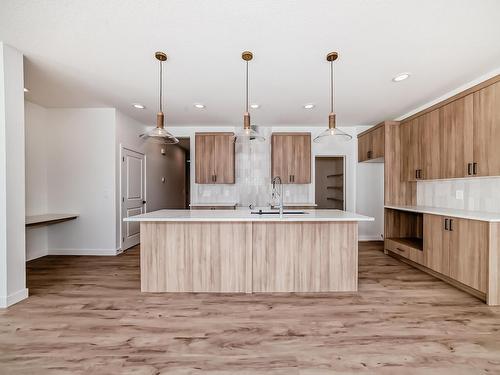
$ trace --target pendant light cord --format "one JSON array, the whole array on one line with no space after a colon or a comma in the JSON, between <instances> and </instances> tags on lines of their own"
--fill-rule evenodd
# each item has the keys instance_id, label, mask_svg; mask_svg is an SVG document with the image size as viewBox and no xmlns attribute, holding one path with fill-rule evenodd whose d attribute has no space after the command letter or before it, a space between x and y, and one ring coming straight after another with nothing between
<instances>
[{"instance_id":1,"label":"pendant light cord","mask_svg":"<svg viewBox=\"0 0 500 375\"><path fill-rule=\"evenodd\" d=\"M248 112L248 104L249 90L248 85L249 87L248 81L249 83L248 72L248 61L246 61L246 90L245 111Z\"/></svg>"},{"instance_id":2,"label":"pendant light cord","mask_svg":"<svg viewBox=\"0 0 500 375\"><path fill-rule=\"evenodd\" d=\"M160 112L163 112L163 93L162 95L163 87L163 80L162 75L163 77L162 66L162 61L159 61L160 66L159 67L159 76L160 80L159 85L160 83L159 98L159 106Z\"/></svg>"},{"instance_id":3,"label":"pendant light cord","mask_svg":"<svg viewBox=\"0 0 500 375\"><path fill-rule=\"evenodd\" d=\"M330 94L331 108L330 112L333 113L334 111L334 74L333 61L331 61L330 64Z\"/></svg>"}]
</instances>

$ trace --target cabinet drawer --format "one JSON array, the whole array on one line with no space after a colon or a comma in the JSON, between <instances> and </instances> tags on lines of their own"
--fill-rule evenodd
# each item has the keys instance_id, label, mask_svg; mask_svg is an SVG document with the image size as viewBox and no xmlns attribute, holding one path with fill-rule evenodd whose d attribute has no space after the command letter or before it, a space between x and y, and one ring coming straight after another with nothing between
<instances>
[{"instance_id":1,"label":"cabinet drawer","mask_svg":"<svg viewBox=\"0 0 500 375\"><path fill-rule=\"evenodd\" d=\"M411 240L401 239L387 239L384 241L385 249L415 262L419 264L423 264L424 260L423 251L419 249L414 245L411 244Z\"/></svg>"}]
</instances>

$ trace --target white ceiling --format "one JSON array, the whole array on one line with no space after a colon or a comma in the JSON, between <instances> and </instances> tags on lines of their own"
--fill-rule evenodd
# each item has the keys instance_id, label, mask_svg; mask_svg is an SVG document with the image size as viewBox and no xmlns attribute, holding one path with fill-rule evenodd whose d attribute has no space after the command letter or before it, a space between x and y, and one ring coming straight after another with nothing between
<instances>
[{"instance_id":1,"label":"white ceiling","mask_svg":"<svg viewBox=\"0 0 500 375\"><path fill-rule=\"evenodd\" d=\"M327 123L329 92L329 66L325 59L326 52L337 50L341 54L336 64L336 110L339 125L373 124L381 120L394 118L500 66L500 1L414 0L299 0L216 0L105 0L0 0L0 39L22 51L26 57L26 86L30 88L28 99L45 106L60 107L113 106L146 123L154 124L157 101L157 64L153 57L154 50L163 50L170 56L166 64L166 119L170 125L234 125L241 124L244 100L244 64L240 57L243 50L252 50L255 56L250 66L250 101L262 104L260 109L251 111L253 122L260 125L314 125ZM407 71L413 73L410 79L397 84L390 81L395 74ZM130 107L133 102L143 103L148 109L141 111ZM195 101L208 106L203 111L193 108ZM304 110L302 104L317 103L314 110Z\"/></svg>"}]
</instances>

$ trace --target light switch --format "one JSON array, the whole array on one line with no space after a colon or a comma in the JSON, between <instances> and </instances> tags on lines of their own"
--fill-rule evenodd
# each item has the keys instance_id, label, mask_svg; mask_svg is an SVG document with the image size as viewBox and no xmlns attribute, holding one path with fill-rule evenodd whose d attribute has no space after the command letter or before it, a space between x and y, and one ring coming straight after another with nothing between
<instances>
[{"instance_id":1,"label":"light switch","mask_svg":"<svg viewBox=\"0 0 500 375\"><path fill-rule=\"evenodd\" d=\"M464 191L462 190L456 190L456 199L459 200L463 200L464 198Z\"/></svg>"}]
</instances>

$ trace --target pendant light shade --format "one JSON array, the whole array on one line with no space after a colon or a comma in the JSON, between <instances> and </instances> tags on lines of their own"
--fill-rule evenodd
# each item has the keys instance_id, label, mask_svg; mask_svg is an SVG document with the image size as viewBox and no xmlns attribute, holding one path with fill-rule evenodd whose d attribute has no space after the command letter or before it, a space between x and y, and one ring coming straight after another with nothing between
<instances>
[{"instance_id":1,"label":"pendant light shade","mask_svg":"<svg viewBox=\"0 0 500 375\"><path fill-rule=\"evenodd\" d=\"M249 141L263 141L266 139L257 131L251 128L251 123L249 110L248 86L248 63L253 57L253 53L245 50L242 54L242 58L246 64L246 78L245 85L246 89L245 102L245 110L243 118L243 129L237 132L236 137L236 142L241 143Z\"/></svg>"},{"instance_id":2,"label":"pendant light shade","mask_svg":"<svg viewBox=\"0 0 500 375\"><path fill-rule=\"evenodd\" d=\"M163 104L163 62L167 60L167 55L163 52L156 52L155 57L159 62L159 110L157 114L157 121L156 126L140 136L140 137L157 143L166 144L176 144L180 141L165 129L164 119Z\"/></svg>"},{"instance_id":3,"label":"pendant light shade","mask_svg":"<svg viewBox=\"0 0 500 375\"><path fill-rule=\"evenodd\" d=\"M352 136L344 132L336 127L336 116L334 112L334 62L338 57L338 52L330 52L326 58L329 63L330 61L330 110L328 124L328 128L315 137L313 141L317 143L331 139L337 139L345 141L348 141L352 139Z\"/></svg>"}]
</instances>

